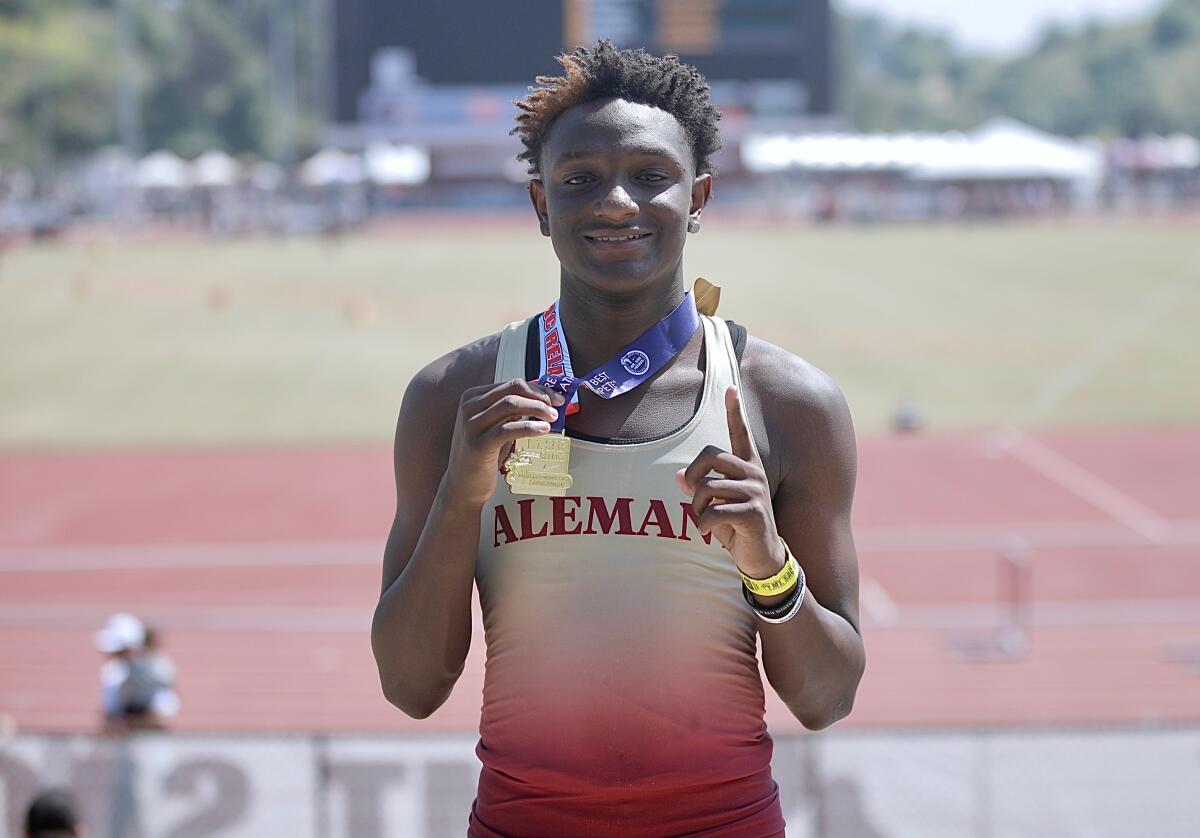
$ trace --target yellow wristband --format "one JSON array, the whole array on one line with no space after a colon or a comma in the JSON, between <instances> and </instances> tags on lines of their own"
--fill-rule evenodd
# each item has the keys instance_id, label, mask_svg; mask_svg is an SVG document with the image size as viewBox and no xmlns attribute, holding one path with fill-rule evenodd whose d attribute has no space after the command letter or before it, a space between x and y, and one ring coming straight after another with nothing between
<instances>
[{"instance_id":1,"label":"yellow wristband","mask_svg":"<svg viewBox=\"0 0 1200 838\"><path fill-rule=\"evenodd\" d=\"M761 580L753 579L741 573L745 586L751 593L762 596L772 596L788 592L796 583L800 577L800 569L798 563L781 537L781 539L786 555L785 563L782 569L770 578Z\"/></svg>"}]
</instances>

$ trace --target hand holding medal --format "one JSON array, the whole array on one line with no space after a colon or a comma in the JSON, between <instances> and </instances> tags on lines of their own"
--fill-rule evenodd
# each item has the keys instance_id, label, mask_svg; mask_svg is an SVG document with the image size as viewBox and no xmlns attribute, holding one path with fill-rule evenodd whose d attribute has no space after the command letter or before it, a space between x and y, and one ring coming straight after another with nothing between
<instances>
[{"instance_id":1,"label":"hand holding medal","mask_svg":"<svg viewBox=\"0 0 1200 838\"><path fill-rule=\"evenodd\" d=\"M566 338L558 313L557 300L542 316L539 325L542 338L542 373L536 385L562 396L563 402L551 426L553 433L535 438L518 440L502 468L513 493L560 496L574 483L569 473L570 438L565 435L565 424L568 408L582 387L602 398L609 399L625 394L653 376L675 357L689 342L700 323L695 301L690 291L669 314L619 351L612 359L581 377L572 376Z\"/></svg>"},{"instance_id":2,"label":"hand holding medal","mask_svg":"<svg viewBox=\"0 0 1200 838\"><path fill-rule=\"evenodd\" d=\"M560 394L549 392L535 383L516 379L506 382L469 388L461 397L447 467L443 481L451 498L482 506L495 490L496 472L514 441L529 437L544 437L550 433L551 423L559 416L555 406L565 403Z\"/></svg>"}]
</instances>

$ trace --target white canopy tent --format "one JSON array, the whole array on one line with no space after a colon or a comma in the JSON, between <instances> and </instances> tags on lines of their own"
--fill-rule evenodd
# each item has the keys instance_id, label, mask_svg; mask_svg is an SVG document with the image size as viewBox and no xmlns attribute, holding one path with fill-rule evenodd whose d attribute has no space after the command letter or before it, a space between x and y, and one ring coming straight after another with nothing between
<instances>
[{"instance_id":1,"label":"white canopy tent","mask_svg":"<svg viewBox=\"0 0 1200 838\"><path fill-rule=\"evenodd\" d=\"M1200 140L1193 136L1177 133L1163 139L1166 149L1165 157L1168 167L1186 169L1193 168L1200 168Z\"/></svg>"},{"instance_id":2,"label":"white canopy tent","mask_svg":"<svg viewBox=\"0 0 1200 838\"><path fill-rule=\"evenodd\" d=\"M895 172L925 181L1046 179L1068 181L1095 181L1103 176L1103 156L1096 148L1042 132L1014 120L1002 118L986 123L970 133L909 133L866 135L842 134L768 135L747 138L741 149L742 162L749 171L760 173L791 171L830 172Z\"/></svg>"},{"instance_id":3,"label":"white canopy tent","mask_svg":"<svg viewBox=\"0 0 1200 838\"><path fill-rule=\"evenodd\" d=\"M235 159L223 151L214 149L204 153L192 163L192 176L193 182L196 186L215 188L234 186L240 177L240 169Z\"/></svg>"},{"instance_id":4,"label":"white canopy tent","mask_svg":"<svg viewBox=\"0 0 1200 838\"><path fill-rule=\"evenodd\" d=\"M299 169L298 177L301 184L311 187L346 186L361 184L367 176L363 159L359 156L334 148L327 148L319 151L302 163Z\"/></svg>"},{"instance_id":5,"label":"white canopy tent","mask_svg":"<svg viewBox=\"0 0 1200 838\"><path fill-rule=\"evenodd\" d=\"M910 172L914 179L942 181L986 181L1049 180L1075 182L1097 182L1102 179L1104 171L1103 156L1098 150L1082 143L1043 132L1011 119L999 118L985 124L969 134L966 142L952 146L942 154L924 161Z\"/></svg>"},{"instance_id":6,"label":"white canopy tent","mask_svg":"<svg viewBox=\"0 0 1200 838\"><path fill-rule=\"evenodd\" d=\"M412 145L395 145L380 142L368 146L365 151L364 161L366 175L372 182L384 186L413 185L424 183L430 175L431 165L429 155L424 151Z\"/></svg>"},{"instance_id":7,"label":"white canopy tent","mask_svg":"<svg viewBox=\"0 0 1200 838\"><path fill-rule=\"evenodd\" d=\"M962 134L927 134L918 133L863 135L839 133L797 135L768 135L747 138L741 149L742 162L748 170L758 173L768 173L792 170L824 171L829 172L909 170L966 143Z\"/></svg>"},{"instance_id":8,"label":"white canopy tent","mask_svg":"<svg viewBox=\"0 0 1200 838\"><path fill-rule=\"evenodd\" d=\"M1166 137L1155 135L1148 135L1138 139L1130 139L1126 138L1115 141L1112 148L1112 157L1114 164L1120 168L1131 169L1152 170L1191 169L1200 168L1200 139L1179 133Z\"/></svg>"},{"instance_id":9,"label":"white canopy tent","mask_svg":"<svg viewBox=\"0 0 1200 838\"><path fill-rule=\"evenodd\" d=\"M140 188L147 189L182 190L192 185L192 177L191 168L185 160L168 150L159 150L149 154L137 163L135 173L135 182Z\"/></svg>"}]
</instances>

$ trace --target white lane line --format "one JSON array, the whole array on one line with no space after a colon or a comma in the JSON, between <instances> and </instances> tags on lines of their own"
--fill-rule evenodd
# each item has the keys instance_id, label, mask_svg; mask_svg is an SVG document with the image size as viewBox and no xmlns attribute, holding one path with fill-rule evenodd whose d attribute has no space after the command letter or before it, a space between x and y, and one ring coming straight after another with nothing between
<instances>
[{"instance_id":1,"label":"white lane line","mask_svg":"<svg viewBox=\"0 0 1200 838\"><path fill-rule=\"evenodd\" d=\"M861 580L860 589L860 599L865 615L875 624L881 626L891 626L897 621L898 613L898 607L879 580L870 576L866 576Z\"/></svg>"},{"instance_id":2,"label":"white lane line","mask_svg":"<svg viewBox=\"0 0 1200 838\"><path fill-rule=\"evenodd\" d=\"M108 545L104 546L56 546L0 547L0 573L40 573L194 569L380 566L384 544L383 539L334 541ZM1119 522L1030 522L994 525L884 527L855 529L856 548L860 554L913 551L930 552L1002 551L1017 534L1035 549L1164 545L1200 546L1200 518L1168 521L1163 537L1153 542Z\"/></svg>"},{"instance_id":3,"label":"white lane line","mask_svg":"<svg viewBox=\"0 0 1200 838\"><path fill-rule=\"evenodd\" d=\"M330 606L275 606L161 605L135 608L136 614L163 631L228 632L341 633L365 634L369 630L373 609L369 603L360 607ZM1200 597L1185 598L1121 599L1034 602L1029 605L1027 627L1041 627L1200 624ZM898 605L887 598L889 605L879 609L879 601L863 609L864 624L877 630L946 629L1005 627L1011 624L1011 612L1005 602ZM0 604L0 631L42 629L93 631L113 612L113 605L85 604L59 606Z\"/></svg>"},{"instance_id":4,"label":"white lane line","mask_svg":"<svg viewBox=\"0 0 1200 838\"><path fill-rule=\"evenodd\" d=\"M373 603L365 603L360 607L304 606L266 606L164 605L134 608L139 617L158 628L166 630L213 631L313 632L352 632L363 633L369 630L373 612ZM104 622L114 609L113 605L87 604L64 606L0 604L0 628L45 628L94 630Z\"/></svg>"},{"instance_id":5,"label":"white lane line","mask_svg":"<svg viewBox=\"0 0 1200 838\"><path fill-rule=\"evenodd\" d=\"M1013 441L1007 448L1008 454L1030 468L1156 544L1165 542L1170 536L1170 523L1143 504L1022 431L1018 430L1013 433Z\"/></svg>"},{"instance_id":6,"label":"white lane line","mask_svg":"<svg viewBox=\"0 0 1200 838\"><path fill-rule=\"evenodd\" d=\"M384 539L339 541L145 544L67 547L0 547L0 573L208 568L257 568L314 566L380 565L382 561Z\"/></svg>"},{"instance_id":7,"label":"white lane line","mask_svg":"<svg viewBox=\"0 0 1200 838\"><path fill-rule=\"evenodd\" d=\"M1193 290L1195 284L1188 281L1176 281L1163 284L1152 294L1145 298L1143 304L1133 312L1129 319L1104 333L1079 357L1045 382L1038 392L1024 418L1018 424L1025 426L1039 422L1049 415L1063 402L1095 376L1111 361L1163 317L1173 311L1187 294Z\"/></svg>"},{"instance_id":8,"label":"white lane line","mask_svg":"<svg viewBox=\"0 0 1200 838\"><path fill-rule=\"evenodd\" d=\"M855 530L855 543L858 554L906 552L994 552L1007 548L1015 536L1020 536L1032 549L1051 550L1070 548L1113 548L1131 546L1200 546L1200 519L1167 520L1168 527L1162 539L1155 541L1119 522L1025 522L991 525L924 526L861 528Z\"/></svg>"},{"instance_id":9,"label":"white lane line","mask_svg":"<svg viewBox=\"0 0 1200 838\"><path fill-rule=\"evenodd\" d=\"M1028 605L1028 627L1108 626L1172 624L1200 624L1200 598L1172 598L1168 599L1136 599L1034 602ZM1005 602L981 604L907 605L899 607L898 619L894 624L880 628L913 629L940 629L1006 627L1011 625L1011 611Z\"/></svg>"}]
</instances>

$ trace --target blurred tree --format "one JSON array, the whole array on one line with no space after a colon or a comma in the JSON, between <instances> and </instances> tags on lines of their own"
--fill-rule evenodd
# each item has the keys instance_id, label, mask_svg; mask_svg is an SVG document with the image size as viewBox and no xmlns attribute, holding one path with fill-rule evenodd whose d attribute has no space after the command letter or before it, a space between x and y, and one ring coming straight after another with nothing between
<instances>
[{"instance_id":1,"label":"blurred tree","mask_svg":"<svg viewBox=\"0 0 1200 838\"><path fill-rule=\"evenodd\" d=\"M1167 5L1154 20L1153 29L1153 37L1156 47L1166 50L1188 43L1200 42L1200 0L1176 0Z\"/></svg>"},{"instance_id":2,"label":"blurred tree","mask_svg":"<svg viewBox=\"0 0 1200 838\"><path fill-rule=\"evenodd\" d=\"M295 35L280 47L294 53L298 82L295 93L299 111L289 143L303 153L316 146L320 127L313 104L316 95L309 66L317 52L312 16L306 4L269 0L128 0L133 16L134 67L144 149L167 148L189 157L211 148L266 156L271 152L273 104L266 52L270 15L288 14L287 29ZM42 175L77 156L117 140L116 118L118 73L117 0L0 0L0 164L32 167Z\"/></svg>"},{"instance_id":3,"label":"blurred tree","mask_svg":"<svg viewBox=\"0 0 1200 838\"><path fill-rule=\"evenodd\" d=\"M1158 98L1151 66L1153 58L1143 45L1131 37L1111 39L1104 48L1088 56L1083 62L1091 81L1091 92L1093 99L1093 122L1106 132L1136 135L1151 131L1169 130L1168 119Z\"/></svg>"},{"instance_id":4,"label":"blurred tree","mask_svg":"<svg viewBox=\"0 0 1200 838\"><path fill-rule=\"evenodd\" d=\"M114 49L113 32L106 15L82 3L52 2L40 5L34 14L0 14L0 164L19 165L34 168L44 178L54 171L60 158L80 154L112 140L114 125L111 109L96 104L111 102L114 82L110 58ZM11 11L17 4L9 3L4 11Z\"/></svg>"},{"instance_id":5,"label":"blurred tree","mask_svg":"<svg viewBox=\"0 0 1200 838\"><path fill-rule=\"evenodd\" d=\"M0 17L33 19L42 17L53 2L39 2L39 0L0 0Z\"/></svg>"},{"instance_id":6,"label":"blurred tree","mask_svg":"<svg viewBox=\"0 0 1200 838\"><path fill-rule=\"evenodd\" d=\"M1168 117L1162 128L1163 132L1178 131L1200 136L1200 69L1200 49L1195 48L1193 41L1193 47L1188 49L1176 49L1167 54L1155 69L1155 85L1160 103Z\"/></svg>"},{"instance_id":7,"label":"blurred tree","mask_svg":"<svg viewBox=\"0 0 1200 838\"><path fill-rule=\"evenodd\" d=\"M899 29L875 15L844 15L838 22L838 72L840 104L851 124L864 131L953 129L969 127L987 115L975 93L992 70L993 60L965 56L944 36L911 28Z\"/></svg>"},{"instance_id":8,"label":"blurred tree","mask_svg":"<svg viewBox=\"0 0 1200 838\"><path fill-rule=\"evenodd\" d=\"M278 141L273 123L279 112L273 96L294 96L299 111L285 145L307 152L318 144L320 126L314 105L315 92L306 82L313 74L308 70L316 54L315 39L329 34L314 32L306 15L306 4L273 0L190 0L170 3L142 1L141 36L146 63L152 68L144 95L143 111L147 147L166 147L188 157L217 146L232 153L249 152L270 157ZM282 48L293 53L297 81L295 91L273 90L268 55L272 15L287 15L287 20L275 20L283 32L292 34Z\"/></svg>"},{"instance_id":9,"label":"blurred tree","mask_svg":"<svg viewBox=\"0 0 1200 838\"><path fill-rule=\"evenodd\" d=\"M1046 29L1033 49L1008 61L967 54L936 34L899 28L876 16L851 14L839 21L842 108L853 125L862 130L892 130L968 128L990 115L1005 114L1051 131L1068 134L1135 135L1147 132L1200 131L1200 0L1172 0L1157 15L1140 22L1108 24L1092 19L1073 31L1059 24Z\"/></svg>"},{"instance_id":10,"label":"blurred tree","mask_svg":"<svg viewBox=\"0 0 1200 838\"><path fill-rule=\"evenodd\" d=\"M138 37L145 62L153 68L144 90L142 110L146 149L167 148L191 158L211 148L260 152L266 149L269 106L264 51L230 11L229 5L207 0L191 0L176 7L143 8Z\"/></svg>"},{"instance_id":11,"label":"blurred tree","mask_svg":"<svg viewBox=\"0 0 1200 838\"><path fill-rule=\"evenodd\" d=\"M317 145L321 123L321 73L313 71L330 33L321 30L319 6L331 0L0 0L0 164L32 167L44 174L97 146L117 141L117 5L128 2L134 18L134 71L144 149L167 148L191 157L211 147L265 156L286 147L302 156ZM839 100L850 124L863 131L969 128L992 115L1006 114L1058 133L1108 135L1200 130L1200 0L1172 0L1141 22L1107 24L1094 20L1074 29L1053 25L1027 53L1007 60L965 52L940 33L898 26L873 15L845 14L837 17ZM292 108L296 104L286 138L279 136L280 116ZM274 79L268 51L274 29L276 40Z\"/></svg>"}]
</instances>

